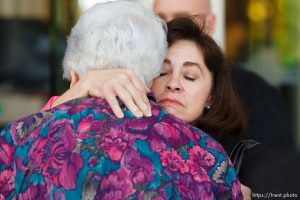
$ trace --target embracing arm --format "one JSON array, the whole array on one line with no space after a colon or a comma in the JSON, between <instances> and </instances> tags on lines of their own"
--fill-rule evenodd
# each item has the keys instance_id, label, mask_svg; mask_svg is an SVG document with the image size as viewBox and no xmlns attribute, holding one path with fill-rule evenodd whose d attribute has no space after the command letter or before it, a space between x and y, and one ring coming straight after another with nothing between
<instances>
[{"instance_id":1,"label":"embracing arm","mask_svg":"<svg viewBox=\"0 0 300 200\"><path fill-rule=\"evenodd\" d=\"M86 74L80 78L78 82L76 83L68 90L62 95L54 101L51 107L54 107L72 99L79 98L85 96L92 96L106 99L116 116L120 118L124 117L124 114L119 105L116 96L118 96L132 113L137 117L146 116L151 116L151 107L148 99L146 94L149 90L136 76L131 70L125 69L111 69L107 70L97 70L91 71Z\"/></svg>"}]
</instances>

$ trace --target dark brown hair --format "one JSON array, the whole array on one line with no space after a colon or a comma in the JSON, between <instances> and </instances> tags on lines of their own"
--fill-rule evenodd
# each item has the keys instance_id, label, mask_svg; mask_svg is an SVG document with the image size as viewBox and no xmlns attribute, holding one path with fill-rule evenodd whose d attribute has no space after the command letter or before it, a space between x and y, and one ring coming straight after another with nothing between
<instances>
[{"instance_id":1,"label":"dark brown hair","mask_svg":"<svg viewBox=\"0 0 300 200\"><path fill-rule=\"evenodd\" d=\"M218 139L221 140L228 134L238 134L244 132L246 121L245 112L241 105L238 98L235 93L232 87L230 66L226 62L225 57L222 51L215 41L209 36L203 32L203 28L200 27L194 19L184 17L186 18L176 18L168 23L168 32L167 36L169 47L177 41L180 40L186 40L194 42L199 48L203 54L204 61L208 69L212 74L213 78L213 84L211 94L210 109L205 108L201 116L192 123L192 124Z\"/></svg>"}]
</instances>

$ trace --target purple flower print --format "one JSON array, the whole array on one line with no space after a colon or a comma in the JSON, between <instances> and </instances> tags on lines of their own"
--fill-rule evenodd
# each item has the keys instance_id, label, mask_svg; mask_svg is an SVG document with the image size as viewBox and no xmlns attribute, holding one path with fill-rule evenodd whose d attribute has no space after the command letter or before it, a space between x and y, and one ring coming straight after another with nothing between
<instances>
[{"instance_id":1,"label":"purple flower print","mask_svg":"<svg viewBox=\"0 0 300 200\"><path fill-rule=\"evenodd\" d=\"M166 144L165 143L162 139L155 131L150 131L152 132L148 133L148 140L147 140L149 144L150 149L154 152L160 152L164 149L166 148Z\"/></svg>"},{"instance_id":2,"label":"purple flower print","mask_svg":"<svg viewBox=\"0 0 300 200\"><path fill-rule=\"evenodd\" d=\"M207 183L209 182L205 183L202 183L200 186L200 192L199 199L211 200L215 199L215 195L214 195L211 183Z\"/></svg>"},{"instance_id":3,"label":"purple flower print","mask_svg":"<svg viewBox=\"0 0 300 200\"><path fill-rule=\"evenodd\" d=\"M22 185L21 189L17 187L18 199L65 199L71 196L93 199L109 200L122 199L152 199L156 200L175 199L235 199L242 198L239 182L228 157L220 145L202 131L186 124L181 120L164 112L156 103L152 108L153 117L144 117L140 119L128 118L119 119L113 114L106 101L96 98L81 98L69 102L40 114L12 123L0 135L0 200L10 197L14 198L16 185Z\"/></svg>"},{"instance_id":4,"label":"purple flower print","mask_svg":"<svg viewBox=\"0 0 300 200\"><path fill-rule=\"evenodd\" d=\"M213 199L214 197L214 193L213 195L212 188L210 182L201 182L203 183L196 182L190 174L186 174L184 175L180 175L178 180L176 180L178 191L180 195L183 200L187 199L191 200L189 199Z\"/></svg>"},{"instance_id":5,"label":"purple flower print","mask_svg":"<svg viewBox=\"0 0 300 200\"><path fill-rule=\"evenodd\" d=\"M178 191L182 199L195 199L198 195L200 193L196 193L199 192L195 189L197 189L197 185L194 181L190 174L184 174L186 175L181 175L178 180L175 180L175 183L176 181Z\"/></svg>"},{"instance_id":6,"label":"purple flower print","mask_svg":"<svg viewBox=\"0 0 300 200\"><path fill-rule=\"evenodd\" d=\"M222 146L220 145L222 144L220 144L208 137L206 141L207 145L208 148L213 149L219 152L224 152L224 150Z\"/></svg>"},{"instance_id":7,"label":"purple flower print","mask_svg":"<svg viewBox=\"0 0 300 200\"><path fill-rule=\"evenodd\" d=\"M87 116L86 118L82 118L79 122L78 125L77 134L88 133L91 131L91 124L93 123L91 123L93 119L93 116L91 115ZM83 139L87 139L85 138L80 138ZM87 137L88 139L88 134Z\"/></svg>"},{"instance_id":8,"label":"purple flower print","mask_svg":"<svg viewBox=\"0 0 300 200\"><path fill-rule=\"evenodd\" d=\"M191 140L196 144L197 144L200 138L200 135L195 133L197 133L197 131L196 130L192 131L191 127L188 126L184 123L177 123L179 124L174 123L174 126L182 132L181 134L184 136L185 136L185 140L183 144L181 145L184 145L190 141ZM194 128L193 126L192 128Z\"/></svg>"},{"instance_id":9,"label":"purple flower print","mask_svg":"<svg viewBox=\"0 0 300 200\"><path fill-rule=\"evenodd\" d=\"M4 171L0 173L0 199L5 199L4 197L8 196L8 194L9 194L13 191L15 187L14 181L15 174L13 170L9 170L8 168L8 170L4 170Z\"/></svg>"},{"instance_id":10,"label":"purple flower print","mask_svg":"<svg viewBox=\"0 0 300 200\"><path fill-rule=\"evenodd\" d=\"M148 158L141 157L140 153L135 150L136 149L131 148L129 150L128 148L124 154L124 158L125 166L130 172L130 178L135 185L139 185L149 183L153 180L154 176L154 171L153 166L151 160L147 159Z\"/></svg>"},{"instance_id":11,"label":"purple flower print","mask_svg":"<svg viewBox=\"0 0 300 200\"><path fill-rule=\"evenodd\" d=\"M172 151L166 150L162 151L160 154L160 159L163 167L165 167L168 171L172 173L179 172L182 174L187 173L189 170L189 168L183 159L179 156L178 152L174 149L170 150Z\"/></svg>"},{"instance_id":12,"label":"purple flower print","mask_svg":"<svg viewBox=\"0 0 300 200\"><path fill-rule=\"evenodd\" d=\"M55 192L54 197L55 200L66 200L66 198L64 192L60 190L59 190Z\"/></svg>"},{"instance_id":13,"label":"purple flower print","mask_svg":"<svg viewBox=\"0 0 300 200\"><path fill-rule=\"evenodd\" d=\"M89 115L85 118L82 118L79 123L78 126L76 133L77 131L77 138L82 139L80 140L84 140L91 137L90 136L90 135L93 131L93 133L98 132L103 132L103 121L98 120L94 120L94 119L93 115Z\"/></svg>"},{"instance_id":14,"label":"purple flower print","mask_svg":"<svg viewBox=\"0 0 300 200\"><path fill-rule=\"evenodd\" d=\"M162 122L160 123L156 123L154 126L154 130L164 141L167 144L171 147L175 148L177 147L186 145L190 141L186 134L183 134L183 131L179 128L181 128L180 126L176 126L176 124Z\"/></svg>"},{"instance_id":15,"label":"purple flower print","mask_svg":"<svg viewBox=\"0 0 300 200\"><path fill-rule=\"evenodd\" d=\"M35 186L36 185L31 184L25 192L19 194L18 196L18 200L22 200L37 199L41 199L41 196L43 196L42 200L43 199L50 199L50 194L47 194L47 189L46 185L43 185L39 184Z\"/></svg>"},{"instance_id":16,"label":"purple flower print","mask_svg":"<svg viewBox=\"0 0 300 200\"><path fill-rule=\"evenodd\" d=\"M88 163L90 167L92 167L96 166L97 163L99 159L100 158L92 157L90 159L89 157Z\"/></svg>"},{"instance_id":17,"label":"purple flower print","mask_svg":"<svg viewBox=\"0 0 300 200\"><path fill-rule=\"evenodd\" d=\"M68 113L69 115L73 115L80 112L84 110L89 106L86 105L78 105L80 106L72 107L70 108L72 109L68 109Z\"/></svg>"},{"instance_id":18,"label":"purple flower print","mask_svg":"<svg viewBox=\"0 0 300 200\"><path fill-rule=\"evenodd\" d=\"M126 125L126 130L127 130L132 133L144 134L148 134L149 130L151 130L152 127L155 122L156 122L154 118L141 118L143 119L135 120L128 120L128 121Z\"/></svg>"},{"instance_id":19,"label":"purple flower print","mask_svg":"<svg viewBox=\"0 0 300 200\"><path fill-rule=\"evenodd\" d=\"M180 133L176 127L171 125L171 124L163 122L159 123L157 123L154 125L154 129L157 133L159 135L166 141L171 141L168 143L178 143L180 139Z\"/></svg>"},{"instance_id":20,"label":"purple flower print","mask_svg":"<svg viewBox=\"0 0 300 200\"><path fill-rule=\"evenodd\" d=\"M127 145L127 141L123 140L123 138L119 137L113 138L111 135L107 135L101 140L100 147L102 147L107 154L111 160L115 161L119 161L120 160Z\"/></svg>"},{"instance_id":21,"label":"purple flower print","mask_svg":"<svg viewBox=\"0 0 300 200\"><path fill-rule=\"evenodd\" d=\"M188 150L189 157L190 156L187 162L187 163L190 168L191 173L196 181L199 182L208 182L211 180L210 179L207 173L215 163L215 158L211 153L204 149L198 146L195 146Z\"/></svg>"},{"instance_id":22,"label":"purple flower print","mask_svg":"<svg viewBox=\"0 0 300 200\"><path fill-rule=\"evenodd\" d=\"M71 126L66 119L63 123L54 123L58 125L65 125L61 132L57 132L55 136L50 134L45 139L41 139L36 145L36 147L32 149L30 160L37 166L43 166L43 175L51 179L57 187L62 187L66 189L74 189L76 186L76 176L79 170L83 165L83 160L78 153L75 153L76 143L75 134Z\"/></svg>"},{"instance_id":23,"label":"purple flower print","mask_svg":"<svg viewBox=\"0 0 300 200\"><path fill-rule=\"evenodd\" d=\"M154 200L166 200L167 198L161 195L158 195L152 198Z\"/></svg>"},{"instance_id":24,"label":"purple flower print","mask_svg":"<svg viewBox=\"0 0 300 200\"><path fill-rule=\"evenodd\" d=\"M124 170L119 170L119 171L112 173L111 173L107 176L103 177L103 178L100 184L96 198L96 199L107 200L120 200L125 199L131 195L134 194L135 191L131 182L129 181L128 176L129 174Z\"/></svg>"},{"instance_id":25,"label":"purple flower print","mask_svg":"<svg viewBox=\"0 0 300 200\"><path fill-rule=\"evenodd\" d=\"M44 112L42 113L38 113L19 120L13 123L12 124L12 136L15 142L19 144L19 145L22 144L26 143L30 137L32 137L37 134L37 131L38 133L40 127L39 127L45 119L49 116L53 114L49 112Z\"/></svg>"},{"instance_id":26,"label":"purple flower print","mask_svg":"<svg viewBox=\"0 0 300 200\"><path fill-rule=\"evenodd\" d=\"M0 141L0 167L4 162L7 167L11 162L13 159L14 154L14 150L13 146L9 145L1 136Z\"/></svg>"}]
</instances>

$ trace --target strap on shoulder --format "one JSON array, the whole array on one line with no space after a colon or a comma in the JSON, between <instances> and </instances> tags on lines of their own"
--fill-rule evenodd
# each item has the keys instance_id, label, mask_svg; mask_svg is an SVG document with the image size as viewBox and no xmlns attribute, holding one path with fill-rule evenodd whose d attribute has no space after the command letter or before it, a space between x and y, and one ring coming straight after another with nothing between
<instances>
[{"instance_id":1,"label":"strap on shoulder","mask_svg":"<svg viewBox=\"0 0 300 200\"><path fill-rule=\"evenodd\" d=\"M238 142L232 151L230 155L230 158L233 163L234 167L238 176L240 169L240 168L242 164L244 154L247 149L250 149L261 143L254 140L248 139L247 140L243 140Z\"/></svg>"}]
</instances>

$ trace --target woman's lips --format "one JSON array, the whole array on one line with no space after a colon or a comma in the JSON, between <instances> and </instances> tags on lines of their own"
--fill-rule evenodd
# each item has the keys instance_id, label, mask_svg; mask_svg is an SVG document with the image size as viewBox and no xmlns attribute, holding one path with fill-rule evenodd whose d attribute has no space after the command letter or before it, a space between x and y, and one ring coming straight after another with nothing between
<instances>
[{"instance_id":1,"label":"woman's lips","mask_svg":"<svg viewBox=\"0 0 300 200\"><path fill-rule=\"evenodd\" d=\"M182 103L175 99L167 98L163 98L165 99L162 99L158 102L161 103L166 103L177 104L182 106Z\"/></svg>"}]
</instances>

